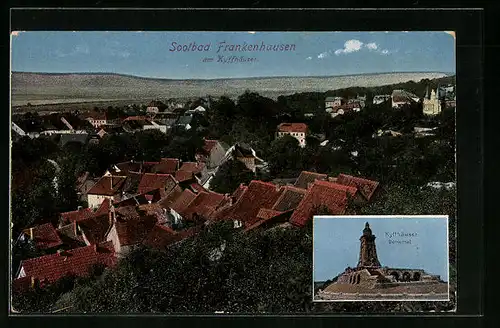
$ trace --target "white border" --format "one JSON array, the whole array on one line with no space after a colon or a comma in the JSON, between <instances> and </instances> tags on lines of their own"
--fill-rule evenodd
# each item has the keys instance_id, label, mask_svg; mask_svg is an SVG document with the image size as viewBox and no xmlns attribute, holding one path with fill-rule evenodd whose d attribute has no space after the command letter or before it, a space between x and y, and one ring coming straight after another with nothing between
<instances>
[{"instance_id":1,"label":"white border","mask_svg":"<svg viewBox=\"0 0 500 328\"><path fill-rule=\"evenodd\" d=\"M313 230L312 235L313 245L312 266L313 270L312 275L312 302L315 303L348 302L426 302L431 301L450 302L450 276L449 253L449 215L316 215L312 217L313 223ZM411 218L418 219L423 218L446 219L446 229L447 233L446 235L447 253L446 251L448 278L447 281L448 290L446 299L434 299L430 298L416 299L365 299L367 300L359 299L349 299L341 300L343 299L329 300L319 300L315 299L314 270L314 221L317 219L348 219L353 218L360 219L365 218L388 219Z\"/></svg>"}]
</instances>

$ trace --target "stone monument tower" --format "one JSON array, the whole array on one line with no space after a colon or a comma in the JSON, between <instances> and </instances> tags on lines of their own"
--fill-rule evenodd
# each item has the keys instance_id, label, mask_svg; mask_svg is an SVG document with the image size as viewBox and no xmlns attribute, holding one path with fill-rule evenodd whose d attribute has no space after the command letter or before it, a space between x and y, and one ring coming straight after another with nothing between
<instances>
[{"instance_id":1,"label":"stone monument tower","mask_svg":"<svg viewBox=\"0 0 500 328\"><path fill-rule=\"evenodd\" d=\"M381 267L380 263L377 256L375 241L376 237L373 235L368 222L366 222L365 227L363 231L363 235L360 238L361 245L360 246L360 252L359 261L357 267L377 267L377 268Z\"/></svg>"}]
</instances>

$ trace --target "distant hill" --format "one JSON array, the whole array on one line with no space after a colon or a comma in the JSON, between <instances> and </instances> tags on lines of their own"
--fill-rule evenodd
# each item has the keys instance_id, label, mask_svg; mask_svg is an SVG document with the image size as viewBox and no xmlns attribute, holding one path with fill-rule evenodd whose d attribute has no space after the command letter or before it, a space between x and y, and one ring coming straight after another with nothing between
<instances>
[{"instance_id":1,"label":"distant hill","mask_svg":"<svg viewBox=\"0 0 500 328\"><path fill-rule=\"evenodd\" d=\"M419 81L424 78L433 79L447 76L449 74L437 72L410 72L318 77L274 77L198 80L181 80L149 78L109 73L41 73L13 72L11 76L12 106L33 104L76 102L135 99L168 98L202 97L208 94L215 96L225 95L235 97L248 90L257 92L264 96L275 98L280 95L286 95L298 92L320 92L357 86L362 87L369 87L393 84L409 81Z\"/></svg>"}]
</instances>

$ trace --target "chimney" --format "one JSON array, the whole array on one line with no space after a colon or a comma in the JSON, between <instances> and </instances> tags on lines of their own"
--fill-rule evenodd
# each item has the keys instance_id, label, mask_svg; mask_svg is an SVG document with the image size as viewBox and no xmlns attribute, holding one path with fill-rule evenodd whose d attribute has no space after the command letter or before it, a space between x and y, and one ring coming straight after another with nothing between
<instances>
[{"instance_id":1,"label":"chimney","mask_svg":"<svg viewBox=\"0 0 500 328\"><path fill-rule=\"evenodd\" d=\"M29 230L30 239L33 240L34 238L33 233L33 229L32 226Z\"/></svg>"},{"instance_id":2,"label":"chimney","mask_svg":"<svg viewBox=\"0 0 500 328\"><path fill-rule=\"evenodd\" d=\"M113 176L111 174L110 176L110 188L112 191L113 187L113 179L112 181Z\"/></svg>"},{"instance_id":3,"label":"chimney","mask_svg":"<svg viewBox=\"0 0 500 328\"><path fill-rule=\"evenodd\" d=\"M77 228L76 221L73 222L73 226L75 237L77 234Z\"/></svg>"},{"instance_id":4,"label":"chimney","mask_svg":"<svg viewBox=\"0 0 500 328\"><path fill-rule=\"evenodd\" d=\"M35 286L35 277L32 276L31 279L31 288L34 288Z\"/></svg>"}]
</instances>

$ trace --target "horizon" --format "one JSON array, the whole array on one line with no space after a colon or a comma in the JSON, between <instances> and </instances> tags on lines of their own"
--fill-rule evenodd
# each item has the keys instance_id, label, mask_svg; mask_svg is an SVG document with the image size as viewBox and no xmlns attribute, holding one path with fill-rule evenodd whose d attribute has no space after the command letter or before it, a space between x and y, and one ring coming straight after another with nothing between
<instances>
[{"instance_id":1,"label":"horizon","mask_svg":"<svg viewBox=\"0 0 500 328\"><path fill-rule=\"evenodd\" d=\"M132 74L109 72L104 71L100 72L95 71L83 72L55 72L33 71L13 71L10 73L25 74L54 75L112 75L129 77L142 79L175 81L182 80L197 80L201 81L222 80L252 79L286 78L323 78L340 77L353 76L376 75L403 74L443 74L449 77L455 76L455 72L431 71L409 71L379 72L365 73L351 74L329 75L306 75L300 76L296 75L254 76L232 77L202 78L172 78L156 77L136 75Z\"/></svg>"},{"instance_id":2,"label":"horizon","mask_svg":"<svg viewBox=\"0 0 500 328\"><path fill-rule=\"evenodd\" d=\"M455 74L455 40L448 32L234 32L174 32L140 31L113 32L101 31L35 31L25 32L13 31L11 35L11 72L58 74L114 74L153 79L180 80L204 80L285 77L321 77L400 73L431 73Z\"/></svg>"}]
</instances>

